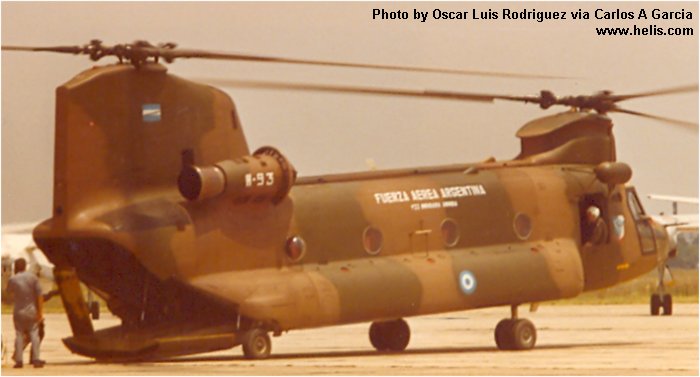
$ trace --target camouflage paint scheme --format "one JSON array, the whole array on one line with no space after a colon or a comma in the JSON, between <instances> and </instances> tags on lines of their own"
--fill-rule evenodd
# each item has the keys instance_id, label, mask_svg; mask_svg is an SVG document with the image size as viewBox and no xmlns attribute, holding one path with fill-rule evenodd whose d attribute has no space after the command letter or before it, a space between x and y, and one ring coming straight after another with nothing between
<instances>
[{"instance_id":1,"label":"camouflage paint scheme","mask_svg":"<svg viewBox=\"0 0 700 377\"><path fill-rule=\"evenodd\" d=\"M162 357L231 347L240 343L235 337L245 328L260 326L277 334L286 330L368 321L379 321L432 313L561 299L628 280L653 269L669 249L663 230L642 215L629 212L632 192L621 183L602 182L595 168L616 160L611 121L605 116L583 112L568 112L533 121L517 132L524 146L517 159L448 166L300 178L278 204L255 194L232 197L225 193L205 200L185 200L178 189L178 178L186 162L182 152L190 150L195 166L206 167L228 160L246 168L250 154L233 102L222 91L169 75L161 64L147 64L139 69L124 64L91 68L57 89L55 167L53 216L35 229L35 241L56 267L59 284L74 335L64 341L72 351L100 359ZM583 244L581 202L587 197L604 199L604 218L625 217L621 239L609 221L609 240L597 246ZM111 311L123 319L122 326L94 333L77 281L81 280L105 299ZM365 232L369 227L381 231L381 248L375 255L365 251ZM287 241L297 235L306 243L301 260L293 261L287 255ZM458 239L445 241L449 231L441 228L446 221L457 226ZM651 243L651 252L641 253L641 242ZM444 198L440 189L450 190L456 197ZM606 165L602 169L618 177L617 170Z\"/></svg>"}]
</instances>

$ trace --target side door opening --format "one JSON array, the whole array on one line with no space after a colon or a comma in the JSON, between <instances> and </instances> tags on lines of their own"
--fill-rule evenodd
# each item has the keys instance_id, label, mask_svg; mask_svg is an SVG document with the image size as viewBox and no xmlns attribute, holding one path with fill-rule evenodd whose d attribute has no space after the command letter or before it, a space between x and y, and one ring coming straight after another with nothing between
<instances>
[{"instance_id":1,"label":"side door opening","mask_svg":"<svg viewBox=\"0 0 700 377\"><path fill-rule=\"evenodd\" d=\"M610 242L609 219L609 213L607 200L604 194L598 193L584 196L579 202L580 229L581 239L581 245L588 246L592 246L606 244Z\"/></svg>"}]
</instances>

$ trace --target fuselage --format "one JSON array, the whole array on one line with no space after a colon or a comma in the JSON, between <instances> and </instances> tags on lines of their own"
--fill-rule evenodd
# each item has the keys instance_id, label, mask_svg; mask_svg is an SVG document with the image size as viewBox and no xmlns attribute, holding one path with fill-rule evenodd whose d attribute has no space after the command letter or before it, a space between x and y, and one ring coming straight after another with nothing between
<instances>
[{"instance_id":1,"label":"fuselage","mask_svg":"<svg viewBox=\"0 0 700 377\"><path fill-rule=\"evenodd\" d=\"M591 174L578 166L498 166L492 163L395 172L385 179L382 172L301 179L285 200L276 205L266 202L237 205L224 198L203 203L188 203L172 193L100 215L101 225L82 232L71 244L91 248L79 239L101 240L111 246L82 251L87 255L129 252L145 269L139 273L156 277L153 281L178 281L226 302L237 303L241 315L272 323L282 330L390 318L464 309L552 300L576 296L584 290L607 287L646 272L657 264L657 250L664 247L660 231L649 239L654 249L641 254L638 230L629 209L627 190L621 184L610 192L602 183L590 188ZM77 272L101 291L132 306L135 313L142 313L144 285L127 288L113 276L118 271L105 272L104 265L110 256L84 258ZM605 203L610 235L606 243L593 246L582 240L581 202L588 197L619 198ZM159 225L124 229L124 219L137 219L143 212L172 214ZM612 222L617 215L629 220L624 222L621 237L616 236ZM290 254L292 238L302 241L298 254ZM152 302L159 302L157 290L151 290ZM129 279L132 284L148 279Z\"/></svg>"},{"instance_id":2,"label":"fuselage","mask_svg":"<svg viewBox=\"0 0 700 377\"><path fill-rule=\"evenodd\" d=\"M84 317L76 282L78 278L103 297L128 328L154 328L177 323L219 324L252 321L274 331L396 318L448 311L553 300L575 296L585 290L603 288L645 273L654 267L667 248L666 234L644 215L633 190L625 186L615 166L614 142L608 117L584 113L563 113L533 122L519 131L524 147L516 160L301 178L277 201L251 195L245 200L225 195L191 201L178 191L178 178L185 165L213 166L221 161L235 167L252 161L232 100L219 90L170 76L157 63L139 69L124 65L96 68L85 72L57 89L56 151L53 216L34 230L35 241L57 267L59 284L76 337L93 334ZM601 210L608 236L591 244L584 213L592 204Z\"/></svg>"}]
</instances>

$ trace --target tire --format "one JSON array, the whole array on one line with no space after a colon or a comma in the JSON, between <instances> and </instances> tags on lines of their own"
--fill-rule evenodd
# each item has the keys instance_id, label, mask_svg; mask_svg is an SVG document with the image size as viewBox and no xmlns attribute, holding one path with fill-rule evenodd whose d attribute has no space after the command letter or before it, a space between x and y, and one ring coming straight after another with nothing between
<instances>
[{"instance_id":1,"label":"tire","mask_svg":"<svg viewBox=\"0 0 700 377\"><path fill-rule=\"evenodd\" d=\"M659 310L661 306L662 305L660 296L657 294L652 294L650 302L650 311L652 316L656 316L659 315Z\"/></svg>"},{"instance_id":2,"label":"tire","mask_svg":"<svg viewBox=\"0 0 700 377\"><path fill-rule=\"evenodd\" d=\"M244 334L242 345L244 357L248 359L264 359L268 358L271 352L271 341L269 335L262 329L254 328Z\"/></svg>"},{"instance_id":3,"label":"tire","mask_svg":"<svg viewBox=\"0 0 700 377\"><path fill-rule=\"evenodd\" d=\"M89 305L90 313L93 320L98 320L100 317L100 309L99 302L95 301L91 301Z\"/></svg>"},{"instance_id":4,"label":"tire","mask_svg":"<svg viewBox=\"0 0 700 377\"><path fill-rule=\"evenodd\" d=\"M513 347L512 340L510 335L515 321L508 319L502 319L497 325L494 332L494 336L497 347L501 350L510 350L514 349Z\"/></svg>"},{"instance_id":5,"label":"tire","mask_svg":"<svg viewBox=\"0 0 700 377\"><path fill-rule=\"evenodd\" d=\"M385 337L384 336L386 323L382 322L373 322L370 327L369 331L369 335L370 341L373 347L378 351L383 351L388 350L388 346L387 346Z\"/></svg>"},{"instance_id":6,"label":"tire","mask_svg":"<svg viewBox=\"0 0 700 377\"><path fill-rule=\"evenodd\" d=\"M401 351L405 350L410 340L410 329L406 321L402 319L400 319L387 323L387 341L386 343L389 350L394 351Z\"/></svg>"},{"instance_id":7,"label":"tire","mask_svg":"<svg viewBox=\"0 0 700 377\"><path fill-rule=\"evenodd\" d=\"M370 327L369 332L370 341L374 348L380 351L401 351L405 350L410 340L410 329L405 320L401 319L387 322L373 322Z\"/></svg>"},{"instance_id":8,"label":"tire","mask_svg":"<svg viewBox=\"0 0 700 377\"><path fill-rule=\"evenodd\" d=\"M663 311L663 315L668 316L668 315L672 315L672 310L673 306L672 297L670 294L665 294L663 297L663 301L662 305Z\"/></svg>"},{"instance_id":9,"label":"tire","mask_svg":"<svg viewBox=\"0 0 700 377\"><path fill-rule=\"evenodd\" d=\"M513 338L512 339L513 349L518 350L528 350L534 348L536 342L537 336L536 329L533 323L526 319L519 319L515 321L512 327L511 333Z\"/></svg>"}]
</instances>

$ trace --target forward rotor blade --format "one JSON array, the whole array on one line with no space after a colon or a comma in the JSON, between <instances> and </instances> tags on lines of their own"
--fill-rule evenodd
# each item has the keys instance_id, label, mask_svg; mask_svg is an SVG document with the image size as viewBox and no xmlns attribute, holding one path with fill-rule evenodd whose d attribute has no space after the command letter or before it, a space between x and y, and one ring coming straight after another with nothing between
<instances>
[{"instance_id":1,"label":"forward rotor blade","mask_svg":"<svg viewBox=\"0 0 700 377\"><path fill-rule=\"evenodd\" d=\"M639 112L620 108L617 107L609 111L612 112L617 112L629 114L651 119L688 128L695 130L697 130L698 124L686 121L685 121L649 114Z\"/></svg>"},{"instance_id":2,"label":"forward rotor blade","mask_svg":"<svg viewBox=\"0 0 700 377\"><path fill-rule=\"evenodd\" d=\"M420 98L431 98L483 102L492 102L495 100L506 100L539 103L539 97L522 97L456 92L425 90L395 89L378 88L311 84L289 83L260 81L221 79L202 79L201 81L207 82L213 85L244 88L290 90L321 92L344 93L377 95L398 96Z\"/></svg>"},{"instance_id":3,"label":"forward rotor blade","mask_svg":"<svg viewBox=\"0 0 700 377\"><path fill-rule=\"evenodd\" d=\"M693 84L695 85L690 85L678 87L670 88L639 93L627 95L612 95L611 97L615 103L616 102L637 98L653 96L667 95L672 94L692 92L698 92L698 84Z\"/></svg>"}]
</instances>

